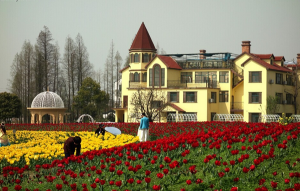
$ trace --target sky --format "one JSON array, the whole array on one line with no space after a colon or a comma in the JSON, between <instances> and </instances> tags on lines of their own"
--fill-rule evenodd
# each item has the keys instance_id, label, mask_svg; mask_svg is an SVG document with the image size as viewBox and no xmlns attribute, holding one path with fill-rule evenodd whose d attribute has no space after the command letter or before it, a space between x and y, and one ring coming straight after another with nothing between
<instances>
[{"instance_id":1,"label":"sky","mask_svg":"<svg viewBox=\"0 0 300 191\"><path fill-rule=\"evenodd\" d=\"M12 79L10 68L17 53L21 52L24 41L28 40L32 44L36 44L38 35L45 25L49 28L55 43L59 44L61 56L64 52L65 40L69 36L75 40L78 33L82 36L89 55L89 60L96 70L103 69L112 41L114 42L115 50L119 52L124 62L132 42L142 22L144 22L155 46L158 44L167 54L184 53L198 53L200 49L204 49L208 52L229 52L237 54L241 54L241 42L245 40L251 40L251 52L258 54L268 54L272 53L276 56L284 56L287 61L296 60L297 55L300 51L300 0L294 0L285 1L279 0L209 0L153 0L149 1L139 0L113 0L109 1L98 0L0 0L0 92L9 91L9 79Z\"/></svg>"}]
</instances>

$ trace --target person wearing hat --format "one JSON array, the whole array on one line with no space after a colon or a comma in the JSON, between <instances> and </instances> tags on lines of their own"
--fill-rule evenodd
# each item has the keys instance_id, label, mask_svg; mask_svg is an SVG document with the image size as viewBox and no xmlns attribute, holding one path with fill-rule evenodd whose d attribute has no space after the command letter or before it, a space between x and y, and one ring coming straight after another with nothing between
<instances>
[{"instance_id":1,"label":"person wearing hat","mask_svg":"<svg viewBox=\"0 0 300 191\"><path fill-rule=\"evenodd\" d=\"M100 135L100 132L104 137L105 133L105 129L103 127L105 126L103 124L99 124L99 128L96 129L95 133L97 136Z\"/></svg>"},{"instance_id":2,"label":"person wearing hat","mask_svg":"<svg viewBox=\"0 0 300 191\"><path fill-rule=\"evenodd\" d=\"M139 136L140 142L144 142L148 140L149 138L149 120L146 116L145 113L142 113L141 116L140 125L138 131L138 135L136 136Z\"/></svg>"}]
</instances>

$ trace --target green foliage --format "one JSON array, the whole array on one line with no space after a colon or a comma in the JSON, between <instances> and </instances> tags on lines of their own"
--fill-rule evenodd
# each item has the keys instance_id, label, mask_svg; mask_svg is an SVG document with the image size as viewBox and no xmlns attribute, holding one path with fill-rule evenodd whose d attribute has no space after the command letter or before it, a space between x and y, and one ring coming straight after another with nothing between
<instances>
[{"instance_id":1,"label":"green foliage","mask_svg":"<svg viewBox=\"0 0 300 191\"><path fill-rule=\"evenodd\" d=\"M282 113L282 117L280 118L279 118L278 122L282 125L287 125L293 122L293 117L286 117L285 113Z\"/></svg>"},{"instance_id":2,"label":"green foliage","mask_svg":"<svg viewBox=\"0 0 300 191\"><path fill-rule=\"evenodd\" d=\"M1 93L0 94L0 119L5 120L9 118L18 117L21 115L21 101L17 95L5 92Z\"/></svg>"},{"instance_id":3,"label":"green foliage","mask_svg":"<svg viewBox=\"0 0 300 191\"><path fill-rule=\"evenodd\" d=\"M278 105L279 97L273 96L268 96L267 99L267 106L266 111L267 109L267 114L273 114L277 113L277 112L279 108L279 103Z\"/></svg>"},{"instance_id":4,"label":"green foliage","mask_svg":"<svg viewBox=\"0 0 300 191\"><path fill-rule=\"evenodd\" d=\"M100 108L106 105L107 105L109 98L107 93L106 95L106 92L100 90L100 85L90 77L86 77L88 78L85 78L80 89L77 94L74 98L74 102L73 104L74 108L79 109L80 113L85 113L91 115L94 119L97 115Z\"/></svg>"}]
</instances>

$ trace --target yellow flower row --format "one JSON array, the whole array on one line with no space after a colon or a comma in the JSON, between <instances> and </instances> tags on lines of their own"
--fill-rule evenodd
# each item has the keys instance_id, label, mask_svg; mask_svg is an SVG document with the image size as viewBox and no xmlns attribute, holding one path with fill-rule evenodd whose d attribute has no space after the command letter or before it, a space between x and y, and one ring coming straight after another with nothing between
<instances>
[{"instance_id":1,"label":"yellow flower row","mask_svg":"<svg viewBox=\"0 0 300 191\"><path fill-rule=\"evenodd\" d=\"M63 147L66 139L71 136L80 136L82 140L81 147L81 153L88 151L95 150L102 148L109 148L117 146L122 146L126 144L136 142L140 139L131 135L122 134L116 136L109 133L106 133L104 137L100 133L99 137L95 136L94 132L76 132L48 131L17 131L14 138L12 131L7 131L10 140L15 143L10 146L4 147L0 147L0 162L4 159L11 164L13 164L20 161L23 156L24 156L27 165L31 165L30 164L32 160L44 159L48 159L50 160L64 157L64 152Z\"/></svg>"}]
</instances>

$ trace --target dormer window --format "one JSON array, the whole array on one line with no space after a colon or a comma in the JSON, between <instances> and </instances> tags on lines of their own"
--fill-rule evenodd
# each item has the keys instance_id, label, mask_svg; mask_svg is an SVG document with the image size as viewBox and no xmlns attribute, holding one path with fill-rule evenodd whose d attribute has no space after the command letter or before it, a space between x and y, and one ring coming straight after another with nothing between
<instances>
[{"instance_id":1,"label":"dormer window","mask_svg":"<svg viewBox=\"0 0 300 191\"><path fill-rule=\"evenodd\" d=\"M273 59L271 57L270 62L270 64L273 65Z\"/></svg>"}]
</instances>

